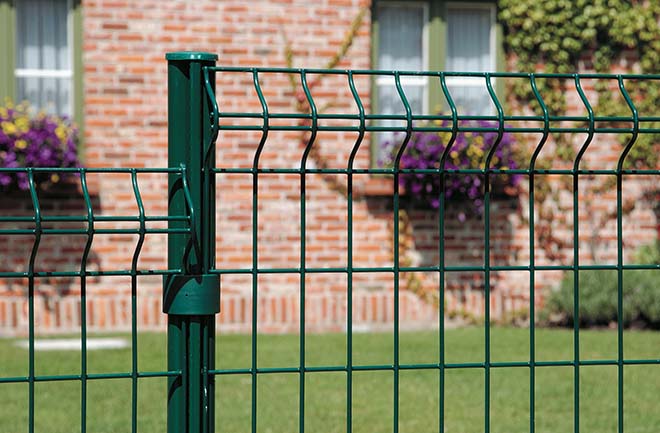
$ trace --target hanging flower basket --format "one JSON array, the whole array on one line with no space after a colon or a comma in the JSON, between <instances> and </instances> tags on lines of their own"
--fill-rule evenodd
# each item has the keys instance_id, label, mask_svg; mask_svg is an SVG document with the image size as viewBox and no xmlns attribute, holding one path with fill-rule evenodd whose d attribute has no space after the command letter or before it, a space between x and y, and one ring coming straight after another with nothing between
<instances>
[{"instance_id":1,"label":"hanging flower basket","mask_svg":"<svg viewBox=\"0 0 660 433\"><path fill-rule=\"evenodd\" d=\"M448 171L444 176L444 196L446 200L461 201L466 204L466 213L478 215L482 213L484 204L484 173L474 172L484 168L488 153L496 146L489 165L489 169L502 171L490 175L491 193L501 196L511 196L517 193L520 180L520 174L506 174L505 170L518 169L520 158L517 154L513 135L505 131L501 140L497 142L498 133L490 130L485 132L459 132L450 148L443 168ZM412 135L400 160L399 169L439 169L441 165L440 161L451 138L451 131L425 132L415 131ZM408 196L418 203L435 209L439 208L442 183L442 179L439 173L404 173L399 176L400 185ZM392 167L403 140L403 136L398 136L386 145L386 159L381 165ZM477 121L462 126L487 129L497 128L496 122ZM448 129L452 122L439 120L429 125ZM457 170L469 170L473 172L451 172Z\"/></svg>"},{"instance_id":2,"label":"hanging flower basket","mask_svg":"<svg viewBox=\"0 0 660 433\"><path fill-rule=\"evenodd\" d=\"M28 175L27 171L3 171L4 168L65 168L80 167L77 153L78 139L78 130L69 119L39 112L35 114L27 103L13 104L8 100L4 106L0 106L0 190L29 190ZM45 189L61 181L67 176L63 173L39 171L34 173L35 182L39 188Z\"/></svg>"}]
</instances>

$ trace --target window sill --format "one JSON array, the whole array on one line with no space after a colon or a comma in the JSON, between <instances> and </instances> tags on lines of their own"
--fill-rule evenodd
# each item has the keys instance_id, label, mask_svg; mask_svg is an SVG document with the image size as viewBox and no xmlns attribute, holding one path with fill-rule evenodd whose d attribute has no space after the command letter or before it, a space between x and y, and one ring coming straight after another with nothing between
<instances>
[{"instance_id":1,"label":"window sill","mask_svg":"<svg viewBox=\"0 0 660 433\"><path fill-rule=\"evenodd\" d=\"M50 185L46 190L40 191L40 194L52 198L59 198L84 197L84 195L80 179L78 176L68 176L63 178L60 182ZM90 197L98 197L100 193L99 176L92 176L87 178L87 190Z\"/></svg>"},{"instance_id":2,"label":"window sill","mask_svg":"<svg viewBox=\"0 0 660 433\"><path fill-rule=\"evenodd\" d=\"M394 190L394 185L392 177L374 176L369 176L368 179L356 186L355 191L356 195L369 198L379 198L392 197ZM507 187L502 191L492 192L492 200L501 201L513 200L521 194L521 189L518 187ZM406 194L405 187L401 186L399 189L400 196L405 198Z\"/></svg>"},{"instance_id":3,"label":"window sill","mask_svg":"<svg viewBox=\"0 0 660 433\"><path fill-rule=\"evenodd\" d=\"M359 186L356 192L360 195L366 197L375 197L392 196L394 189L393 179L390 177L372 176L368 176L366 181L362 182Z\"/></svg>"}]
</instances>

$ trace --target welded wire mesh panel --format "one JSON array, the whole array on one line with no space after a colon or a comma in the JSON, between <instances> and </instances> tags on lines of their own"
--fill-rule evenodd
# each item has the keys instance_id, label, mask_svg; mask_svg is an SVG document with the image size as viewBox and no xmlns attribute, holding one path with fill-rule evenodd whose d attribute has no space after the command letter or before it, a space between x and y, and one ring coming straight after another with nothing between
<instances>
[{"instance_id":1,"label":"welded wire mesh panel","mask_svg":"<svg viewBox=\"0 0 660 433\"><path fill-rule=\"evenodd\" d=\"M655 393L660 357L654 349L655 333L625 333L631 323L629 288L635 272L660 272L658 260L637 261L634 249L657 236L657 138L660 134L660 116L636 109L647 95L645 84L660 76L566 74L453 73L208 67L216 57L203 53L170 53L170 165L169 169L13 168L0 171L27 181L22 200L32 206L22 210L8 207L0 218L0 239L12 253L0 271L4 286L21 288L26 310L27 360L24 373L10 366L0 373L0 388L21 400L28 431L48 430L50 416L64 412L63 422L89 432L104 415L101 379L126 380L126 397L106 412L124 407L133 431L150 431L139 424L147 417L139 404L140 388L167 377L168 431L212 431L216 396L218 431L604 431L654 431L657 421L635 395L642 389ZM82 350L76 367L36 369L43 360L36 350L43 282L55 286L64 279L76 299L73 325ZM90 289L122 284L130 310L131 349L128 369L100 371L92 367L88 343L92 331L103 330ZM168 368L143 368L138 347L139 321L155 312L142 308L137 283L151 277L163 278L168 313ZM614 282L615 291L603 293L615 332L604 339L580 328L594 313L584 306L588 281ZM536 325L554 284L571 289L565 320L572 330L559 336ZM453 89L463 79L478 80L489 106L476 116L454 102ZM78 204L45 198L37 181L50 176L72 177ZM538 88L541 80L561 81L571 114L552 112ZM91 178L124 194L114 213L100 212ZM419 83L435 87L444 98L438 112L419 112ZM624 114L601 115L597 83L605 83ZM511 82L521 83L534 98L529 104L512 105L501 91ZM39 416L52 392L69 389L55 411ZM218 275L223 293L216 360L215 333ZM164 242L149 244L152 237L168 236L168 257L165 265ZM105 248L114 238L124 246L118 255ZM479 326L449 330L458 318ZM499 328L507 316L524 329ZM167 179L169 194L158 200L156 191ZM389 97L385 114L374 103ZM646 149L646 164L640 162L640 149ZM227 331L248 332L247 339Z\"/></svg>"},{"instance_id":2,"label":"welded wire mesh panel","mask_svg":"<svg viewBox=\"0 0 660 433\"><path fill-rule=\"evenodd\" d=\"M586 376L608 366L606 393L611 393L618 432L624 430L626 391L640 384L626 381L631 367L646 365L657 379L660 357L626 354L624 340L624 276L628 271L660 271L659 263L642 264L630 259L635 234L624 227L631 219L625 205L660 174L658 166L639 166L628 156L643 137L652 141L660 132L659 113L639 113L635 103L648 95L632 89L659 76L568 74L469 73L206 67L203 74L216 77L217 95L207 88L213 106L212 128L216 141L218 260L212 272L222 275L223 296L239 292L249 305L250 341L237 363L220 349L216 368L209 372L219 381L218 398L238 388L248 405L241 429L291 431L489 431L510 405L524 408L512 416L522 432L546 426L548 382L545 371L560 371L568 382L551 407L564 401L571 431L590 431L591 421L579 418L594 389L581 389ZM616 282L613 350L605 357L584 357L580 312L581 274L594 270L611 273ZM551 356L545 356L546 333L537 329L538 307L548 298L549 282L564 274L573 285L572 334ZM468 350L465 360L453 355L447 345L460 346L446 327L456 303L473 299L481 302L473 319L484 324L478 346ZM506 312L518 312L500 297L505 284L515 284L528 319L524 339L503 351L493 337ZM429 354L406 352L408 294L414 293L434 311L421 322L433 332L424 345ZM474 116L453 102L452 84L463 79L478 80L491 106ZM417 112L405 84L419 79L440 90L444 99L438 112ZM570 114L554 113L545 104L538 82L560 80L566 88ZM588 256L587 223L610 224L611 255ZM509 219L501 217L503 186L515 184L514 205L522 222L516 233L502 231ZM599 115L595 86L605 82L626 115ZM584 202L605 199L589 196L597 180L606 180L605 195L613 204L598 222ZM534 97L528 105L515 105L501 90L514 81L522 84ZM372 95L375 90L390 94L401 108L397 113L380 113ZM336 346L309 348L316 343L315 330L341 330ZM297 333L279 348L287 354L276 356L268 333L275 331ZM218 410L218 431L233 431L233 409ZM325 407L341 420L331 428L315 402L319 392L326 396ZM548 227L564 224L563 245L548 246ZM362 331L379 322L381 357ZM481 150L460 162L465 140L479 136ZM541 197L554 194L563 207L550 214L540 208ZM362 295L383 291L382 309L365 307ZM508 164L506 150L515 139L524 157ZM314 302L321 294L330 292L338 310ZM451 283L472 287L460 301L449 288ZM514 380L521 391L504 395L499 388ZM654 427L642 420L625 420L645 432ZM497 255L507 242L517 245L509 255ZM430 149L433 156L415 166L416 157ZM465 396L459 382L479 391ZM422 246L425 254L420 258L410 251ZM331 377L321 388L309 384ZM385 420L386 428L364 419ZM419 224L435 227L429 236ZM474 216L459 211L470 206ZM461 239L463 226L472 231ZM317 326L321 314L326 327ZM366 304L382 302L373 297Z\"/></svg>"},{"instance_id":3,"label":"welded wire mesh panel","mask_svg":"<svg viewBox=\"0 0 660 433\"><path fill-rule=\"evenodd\" d=\"M153 416L145 406L139 390L148 390L145 395L154 401L153 385L159 388L164 412L165 402L163 378L180 376L180 371L168 371L164 366L165 349L163 341L162 363L145 358L138 346L138 327L145 322L147 314L155 324L160 306L155 309L139 300L147 278L147 286L156 286L159 302L162 276L181 273L181 269L169 269L162 244L165 236L188 235L194 225L193 217L184 209L180 215L167 214L167 180L182 183L187 196L186 168L2 168L2 173L27 180L27 190L6 191L2 198L7 202L0 217L0 237L5 247L0 279L4 292L2 301L20 297L15 304L3 302L3 326L7 320L13 328L2 329L26 338L27 357L21 359L22 349L11 347L13 339L3 343L5 353L0 371L0 391L3 395L2 429L8 431L89 431L116 428L122 431L138 431L138 426ZM130 330L129 351L126 357L93 351L92 342L97 333L109 330L124 332ZM123 202L104 210L98 196L99 183L107 182L119 193L125 192ZM65 181L65 186L49 190L42 189L39 181L53 176ZM117 303L111 306L101 303L104 292L117 293ZM43 339L45 333L74 334L65 341ZM64 350L71 345L73 352L40 352L41 347ZM162 199L160 205L153 197L158 195L154 185L161 185ZM24 306L26 321L20 319L22 312L12 305ZM157 338L148 338L149 345Z\"/></svg>"}]
</instances>

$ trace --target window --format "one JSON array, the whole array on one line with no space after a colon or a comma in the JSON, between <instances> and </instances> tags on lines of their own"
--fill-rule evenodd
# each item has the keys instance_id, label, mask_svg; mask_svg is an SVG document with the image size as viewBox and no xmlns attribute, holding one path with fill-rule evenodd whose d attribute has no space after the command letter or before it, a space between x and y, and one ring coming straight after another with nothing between
<instances>
[{"instance_id":1,"label":"window","mask_svg":"<svg viewBox=\"0 0 660 433\"><path fill-rule=\"evenodd\" d=\"M79 1L67 0L0 0L0 47L3 51L7 60L0 68L0 100L9 97L16 101L28 100L32 106L50 113L72 117L80 123L82 111L80 40L81 29Z\"/></svg>"},{"instance_id":2,"label":"window","mask_svg":"<svg viewBox=\"0 0 660 433\"><path fill-rule=\"evenodd\" d=\"M496 22L496 2L451 2L440 0L416 1L401 1L377 0L373 12L373 51L372 63L374 68L389 70L431 70L465 72L498 71L501 59L501 31ZM447 83L449 91L461 114L485 115L494 113L495 109L482 78L447 77ZM401 77L401 82L414 114L433 113L447 107L439 83L424 77ZM380 114L404 114L403 107L391 77L379 77L374 81L373 102ZM380 144L391 139L391 134L380 134L375 141ZM374 152L376 158L381 158L380 152Z\"/></svg>"}]
</instances>

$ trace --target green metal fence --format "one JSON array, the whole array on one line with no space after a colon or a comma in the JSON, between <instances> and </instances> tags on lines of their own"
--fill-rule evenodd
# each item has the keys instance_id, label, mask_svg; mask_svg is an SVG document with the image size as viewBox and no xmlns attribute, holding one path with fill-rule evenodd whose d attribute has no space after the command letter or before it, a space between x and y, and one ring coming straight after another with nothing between
<instances>
[{"instance_id":1,"label":"green metal fence","mask_svg":"<svg viewBox=\"0 0 660 433\"><path fill-rule=\"evenodd\" d=\"M624 265L623 206L623 176L659 176L660 169L625 168L626 157L641 134L660 134L660 117L639 113L625 86L629 81L660 80L659 76L570 74L466 73L216 67L214 54L185 52L168 54L169 116L169 168L127 169L5 169L1 171L27 173L34 216L1 216L0 223L28 224L28 228L0 230L0 235L34 235L28 269L24 272L1 272L0 279L26 279L29 316L29 363L27 376L0 378L0 384L28 383L29 432L34 432L35 383L49 381L80 381L81 432L87 431L87 382L121 377L131 380L132 431L138 431L138 382L155 377L167 377L168 432L215 432L216 377L241 376L250 379L251 432L260 431L257 407L259 378L272 374L298 375L298 408L299 432L306 430L306 376L332 372L345 374L346 432L353 431L354 374L367 371L392 373L392 432L399 432L400 378L403 371L438 372L439 430L445 432L446 371L459 369L483 371L484 432L491 432L492 372L496 368L528 371L529 391L529 432L535 431L536 371L548 367L573 368L574 432L580 429L580 371L593 366L614 366L617 370L617 431L624 432L624 367L632 365L660 365L660 359L632 359L624 356L623 271L631 269L660 270L660 265ZM541 271L570 271L577 289L581 270L611 270L617 273L617 357L612 359L580 360L579 289L574 296L573 358L560 360L537 360L535 320L529 322L529 358L524 361L493 362L491 355L491 272L527 272L529 284L529 314L534 319L536 306L535 277ZM402 174L431 174L444 180L447 175L480 174L484 180L483 199L484 241L482 266L450 266L445 263L445 222L447 205L444 190L438 192L439 262L433 266L402 266L400 254L400 214L404 197L399 185ZM82 356L79 374L40 376L35 374L35 281L53 275L80 278ZM132 368L127 373L89 373L87 364L86 287L89 277L122 275L131 278L132 340ZM259 276L266 274L296 274L300 279L299 363L282 367L265 367L258 365ZM300 261L284 268L259 266L259 183L265 174L286 174L299 176ZM306 362L306 336L305 317L306 275L322 273L346 276L346 360L339 365L311 366ZM346 267L309 267L306 261L307 177L316 174L329 174L346 177ZM393 278L393 363L380 365L365 365L354 362L353 281L358 273L387 274ZM355 267L353 222L354 184L356 175L378 175L392 183L393 266L382 267ZM484 277L484 359L478 362L450 363L445 360L445 277L452 272L479 272ZM412 272L438 273L438 361L430 363L402 363L400 359L400 324L399 309L400 275ZM529 262L521 265L493 265L490 258L491 178L503 174L523 175L529 190ZM571 265L540 265L535 262L535 185L539 175L564 175L572 179L573 260ZM252 266L236 268L216 267L215 209L216 185L227 175L248 175L252 184ZM584 265L580 262L579 183L586 176L615 176L617 263ZM252 320L250 367L237 369L216 368L215 315L220 313L220 279L233 274L251 276ZM168 314L168 366L166 371L141 371L138 364L137 315L137 280L142 275L163 275L163 311ZM43 217L34 178L41 172L72 172L80 176L86 216ZM131 178L138 215L107 217L95 214L86 180L89 173L127 173ZM79 271L42 272L34 267L42 235L68 236L75 234L87 237ZM129 234L138 236L130 269L90 271L87 262L95 234ZM445 160L459 132L494 133L497 138L482 168L446 170ZM401 169L399 164L413 133L420 131L446 132L450 137L438 166L422 169ZM311 76L343 77L356 106L354 113L321 114L308 83ZM471 116L461 115L447 83L451 77L481 78L496 111L493 115ZM551 116L535 83L541 79L572 80L587 116ZM270 168L259 165L270 134L275 131L297 131L307 133L301 159L287 168ZM390 76L405 114L389 115L371 113L355 82L357 77ZM273 113L261 85L274 73L297 77L308 112ZM356 136L343 168L320 168L307 165L319 132L349 132ZM216 156L223 158L223 142L216 139L223 131L243 131L260 134L251 168L217 168ZM253 112L232 112L225 109L223 94L215 95L215 79L223 73L249 77L261 109ZM626 117L596 117L582 83L586 80L607 80L615 82L631 114ZM447 102L448 114L422 114L413 112L402 83L402 77L425 77L432 86L439 86ZM367 135L380 132L400 132L402 140L391 167L354 168L357 153L370 143ZM539 135L526 168L510 169L495 168L491 161L505 133ZM570 169L536 168L537 157L552 134L579 134L584 137ZM629 134L614 169L584 169L579 163L597 134ZM540 108L540 114L507 115L492 80L526 80ZM144 173L162 173L169 178L169 215L146 216L137 179ZM139 270L137 265L144 239L148 234L168 234L168 269ZM138 229L108 229L95 227L103 221L138 223ZM54 221L83 223L83 229L51 228ZM152 221L167 222L167 228L149 228ZM493 126L474 126L470 121L489 120ZM398 127L380 121L399 121Z\"/></svg>"},{"instance_id":2,"label":"green metal fence","mask_svg":"<svg viewBox=\"0 0 660 433\"><path fill-rule=\"evenodd\" d=\"M440 431L444 431L445 403L445 372L449 369L478 369L484 372L484 432L490 431L491 369L522 368L529 370L530 431L535 431L535 373L538 368L557 366L572 366L574 371L574 431L580 431L580 369L595 365L618 366L618 431L623 432L624 402L624 365L660 364L660 359L628 359L623 356L623 271L627 269L659 269L659 265L623 265L623 235L622 184L624 175L659 175L658 169L624 169L624 160L640 134L658 134L658 116L640 116L625 86L631 80L659 80L660 76L582 74L465 73L224 67L203 67L206 92L211 105L212 137L223 131L259 131L261 135L251 168L219 168L212 171L219 176L225 174L244 174L252 177L252 267L242 269L215 269L214 274L251 274L253 303L252 366L246 369L209 370L210 375L246 375L252 379L252 432L258 431L257 406L257 382L261 375L278 373L299 375L299 431L305 431L305 375L325 372L344 372L346 376L346 432L352 431L352 396L354 371L391 371L393 376L393 432L399 431L399 381L401 370L437 370L440 379L439 398ZM531 320L529 328L530 360L522 362L491 362L490 273L497 271L524 271L529 273L530 300L529 304L530 316L535 317L535 274L540 271L552 270L573 271L574 287L579 287L579 271L587 269L616 270L618 278L618 357L610 360L581 360L579 317L575 318L573 349L575 356L571 360L539 361L535 359L535 321ZM442 189L439 194L439 264L431 267L402 267L399 253L401 196L399 177L405 173L437 175L480 173L484 176L484 262L482 266L446 266L444 262L445 195ZM494 266L490 264L490 177L503 173L527 176L529 189L529 252L535 251L534 187L536 175L570 175L573 187L573 264L569 266L537 266L531 253L528 265ZM284 368L261 368L257 362L257 320L258 276L265 273L296 273L300 275L300 364ZM260 268L258 258L259 175L270 173L300 175L300 263L289 268ZM347 188L347 266L340 268L309 268L306 263L306 176L319 173L345 175ZM343 365L307 366L305 359L305 274L334 273L347 275L346 361ZM352 285L354 274L367 272L392 274L394 284L394 302L393 363L389 365L357 365L353 362ZM393 188L393 267L361 268L353 266L353 180L359 174L390 175ZM485 288L484 347L485 356L483 362L450 364L445 361L444 338L444 283L446 272L483 272ZM421 271L439 273L439 362L430 364L404 364L400 362L399 307L400 273ZM586 175L616 175L617 207L617 264L581 265L579 253L579 180ZM462 131L496 133L497 138L481 169L448 170L443 167L457 134ZM452 134L438 167L423 169L401 169L399 165L412 134L417 131L443 131ZM399 115L368 114L367 104L357 90L354 79L360 76L390 76L406 113ZM446 82L452 77L476 77L482 79L497 113L489 116L461 116ZM342 76L354 99L354 114L320 114L309 85L310 77L327 75ZM303 131L308 133L301 159L291 168L261 168L260 157L272 131ZM251 79L262 110L253 112L232 112L222 108L223 94L215 95L213 81L218 74L243 74ZM318 132L354 132L356 138L344 168L335 169L307 167ZM306 113L272 113L261 85L277 73L298 78L308 109ZM573 81L587 116L551 116L535 83L540 79L561 79ZM535 133L541 135L531 155L528 168L513 170L493 168L490 163L505 131L518 134ZM354 161L361 146L369 146L364 135L377 132L399 132L403 137L392 167L354 168ZM427 77L431 84L441 88L449 109L449 115L426 115L413 112L402 85L402 77ZM535 167L536 159L550 135L559 133L586 134L570 169L540 169ZM505 115L503 103L495 93L493 79L521 79L527 81L541 109L541 115ZM631 134L622 151L614 170L587 170L580 167L581 158L597 134L624 134ZM620 117L596 117L582 84L586 80L608 80L615 81L631 115ZM480 120L492 121L494 126L478 127L468 122ZM319 125L324 119L345 122L340 126ZM403 121L403 126L383 126L378 121ZM432 120L449 121L449 126L428 126ZM579 290L575 290L574 309L579 314ZM533 122L542 122L542 126L528 126Z\"/></svg>"},{"instance_id":3,"label":"green metal fence","mask_svg":"<svg viewBox=\"0 0 660 433\"><path fill-rule=\"evenodd\" d=\"M31 168L1 169L10 173L26 173L29 183L29 196L34 212L34 216L0 216L0 222L5 223L0 231L0 236L9 236L18 244L26 234L34 237L26 271L9 271L5 265L0 276L2 280L28 284L26 290L28 313L28 343L27 376L8 377L5 372L0 378L0 389L2 384L23 383L28 385L27 417L28 431L35 432L35 384L45 382L80 381L80 432L87 431L88 385L90 381L113 379L131 379L131 389L132 431L137 431L138 409L138 383L148 378L170 377L181 378L181 370L155 371L140 371L138 364L138 315L137 311L138 277L149 275L176 275L183 271L179 268L138 270L138 261L146 236L154 234L190 235L194 213L191 204L191 194L187 184L188 175L186 167L170 168L81 168L75 169ZM77 278L80 292L80 334L81 352L79 373L38 375L35 369L35 339L37 330L35 324L35 301L39 281L53 278ZM88 295L87 291L88 281L94 277L130 277L131 345L131 370L126 372L100 373L90 372L88 366ZM105 175L117 172L130 177L138 215L110 216L96 215L87 180L89 175ZM50 175L55 172L63 176L79 175L86 215L44 215L35 177L45 174ZM166 215L145 215L144 204L138 182L140 177L149 174L160 174L171 177L173 183L179 182L187 201L183 207ZM130 269L89 270L89 260L93 242L96 235L125 235L138 236L132 257ZM46 271L37 269L36 263L41 241L45 236L56 236L64 241L78 235L86 238L78 270L66 270ZM127 223L138 228L101 228L97 226L109 223L118 224ZM169 228L149 227L162 222L168 222ZM5 228L8 223L19 228Z\"/></svg>"}]
</instances>

